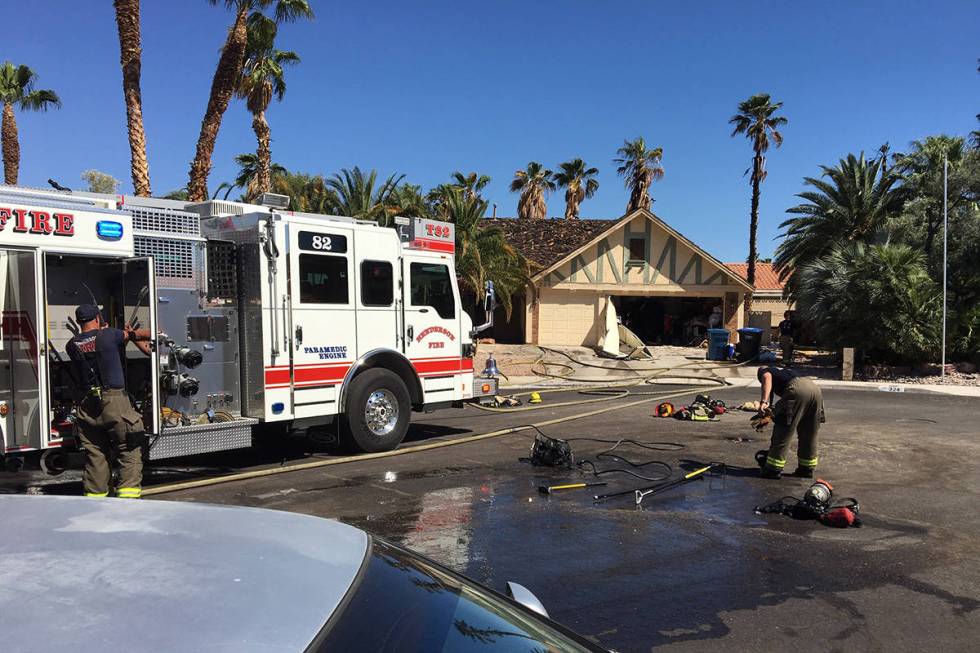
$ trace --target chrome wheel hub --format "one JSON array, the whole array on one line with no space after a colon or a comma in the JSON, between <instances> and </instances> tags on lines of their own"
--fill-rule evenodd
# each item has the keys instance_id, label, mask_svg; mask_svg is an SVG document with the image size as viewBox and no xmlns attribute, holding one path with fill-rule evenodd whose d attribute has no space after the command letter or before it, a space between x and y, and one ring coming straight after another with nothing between
<instances>
[{"instance_id":1,"label":"chrome wheel hub","mask_svg":"<svg viewBox=\"0 0 980 653\"><path fill-rule=\"evenodd\" d=\"M398 403L393 393L386 389L378 389L368 397L365 408L365 422L371 433L377 436L386 435L394 430L399 416Z\"/></svg>"}]
</instances>

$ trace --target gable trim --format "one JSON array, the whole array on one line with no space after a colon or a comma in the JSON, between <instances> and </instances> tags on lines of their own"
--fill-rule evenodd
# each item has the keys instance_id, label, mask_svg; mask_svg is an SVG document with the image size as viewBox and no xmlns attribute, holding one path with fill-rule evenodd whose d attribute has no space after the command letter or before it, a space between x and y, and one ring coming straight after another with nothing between
<instances>
[{"instance_id":1,"label":"gable trim","mask_svg":"<svg viewBox=\"0 0 980 653\"><path fill-rule=\"evenodd\" d=\"M592 239L564 256L553 264L541 270L531 277L532 283L537 283L546 278L562 266L605 239L615 230L634 219L637 215L642 215L662 228L672 237L682 242L691 249L694 256L700 256L716 266L719 270L709 278L714 279L719 272L750 292L754 291L753 287L743 278L658 217L646 209L639 209L612 222L609 228L601 232ZM671 279L676 271L676 243L670 259L671 267ZM654 270L654 280L656 279L663 261L664 254ZM644 230L649 234L649 221Z\"/></svg>"}]
</instances>

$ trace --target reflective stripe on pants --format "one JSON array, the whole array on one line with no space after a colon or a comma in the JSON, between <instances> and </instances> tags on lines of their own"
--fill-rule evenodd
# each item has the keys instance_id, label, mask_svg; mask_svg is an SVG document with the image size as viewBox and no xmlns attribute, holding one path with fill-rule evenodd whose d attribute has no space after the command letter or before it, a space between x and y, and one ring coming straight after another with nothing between
<instances>
[{"instance_id":1,"label":"reflective stripe on pants","mask_svg":"<svg viewBox=\"0 0 980 653\"><path fill-rule=\"evenodd\" d=\"M770 456L766 458L766 465L773 468L780 469L784 468L786 461L785 459L774 458Z\"/></svg>"},{"instance_id":2,"label":"reflective stripe on pants","mask_svg":"<svg viewBox=\"0 0 980 653\"><path fill-rule=\"evenodd\" d=\"M117 491L117 498L141 498L141 487L120 487Z\"/></svg>"}]
</instances>

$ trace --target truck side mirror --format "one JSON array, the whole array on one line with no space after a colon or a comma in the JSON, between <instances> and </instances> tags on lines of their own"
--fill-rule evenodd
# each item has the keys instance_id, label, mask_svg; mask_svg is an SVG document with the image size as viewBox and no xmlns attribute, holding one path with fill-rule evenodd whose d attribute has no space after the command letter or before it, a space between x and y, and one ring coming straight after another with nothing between
<instances>
[{"instance_id":1,"label":"truck side mirror","mask_svg":"<svg viewBox=\"0 0 980 653\"><path fill-rule=\"evenodd\" d=\"M486 290L484 302L484 311L489 321L496 307L495 289L492 281L486 281Z\"/></svg>"},{"instance_id":2,"label":"truck side mirror","mask_svg":"<svg viewBox=\"0 0 980 653\"><path fill-rule=\"evenodd\" d=\"M492 327L494 322L494 312L496 304L494 285L492 281L487 281L483 306L485 314L485 323L473 328L470 335L474 337L478 334Z\"/></svg>"}]
</instances>

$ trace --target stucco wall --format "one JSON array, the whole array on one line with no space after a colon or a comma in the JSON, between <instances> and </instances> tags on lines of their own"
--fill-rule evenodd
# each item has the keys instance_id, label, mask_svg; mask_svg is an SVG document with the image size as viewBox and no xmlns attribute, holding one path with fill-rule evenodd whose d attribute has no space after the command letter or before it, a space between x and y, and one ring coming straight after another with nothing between
<instances>
[{"instance_id":1,"label":"stucco wall","mask_svg":"<svg viewBox=\"0 0 980 653\"><path fill-rule=\"evenodd\" d=\"M784 313L788 310L792 310L792 306L781 298L766 297L755 294L752 300L752 311L767 311L771 313L771 326L776 327L783 318Z\"/></svg>"}]
</instances>

